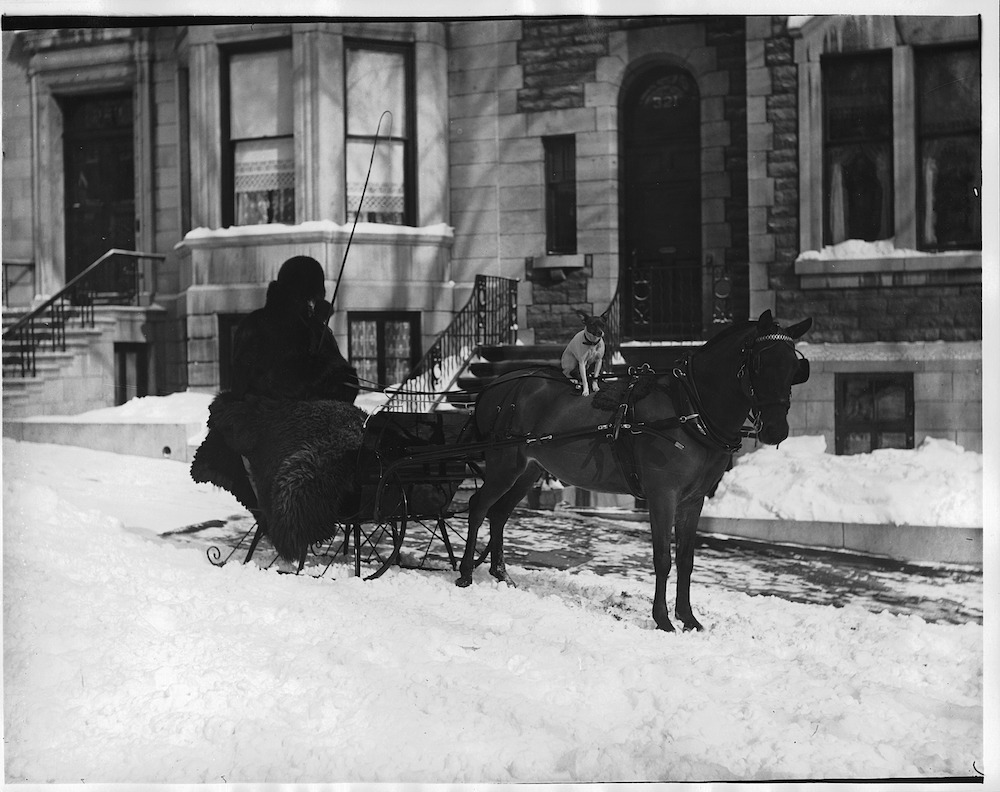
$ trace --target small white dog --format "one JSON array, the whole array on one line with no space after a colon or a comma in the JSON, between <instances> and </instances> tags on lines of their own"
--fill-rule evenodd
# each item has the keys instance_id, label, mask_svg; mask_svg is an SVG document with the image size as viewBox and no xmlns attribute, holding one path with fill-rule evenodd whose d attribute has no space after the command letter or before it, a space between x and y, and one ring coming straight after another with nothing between
<instances>
[{"instance_id":1,"label":"small white dog","mask_svg":"<svg viewBox=\"0 0 1000 792\"><path fill-rule=\"evenodd\" d=\"M598 316L592 316L577 310L584 323L584 329L577 333L569 343L561 356L561 367L564 374L571 379L578 377L582 384L582 395L587 396L599 390L598 379L601 372L605 350L604 334L607 326L605 318ZM592 370L593 384L591 389L588 379L588 370Z\"/></svg>"}]
</instances>

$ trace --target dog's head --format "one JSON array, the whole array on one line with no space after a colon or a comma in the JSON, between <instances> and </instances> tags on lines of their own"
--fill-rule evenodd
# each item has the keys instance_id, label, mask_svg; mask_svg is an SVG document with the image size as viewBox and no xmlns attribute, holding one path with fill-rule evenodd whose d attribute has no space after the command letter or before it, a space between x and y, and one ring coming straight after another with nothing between
<instances>
[{"instance_id":1,"label":"dog's head","mask_svg":"<svg viewBox=\"0 0 1000 792\"><path fill-rule=\"evenodd\" d=\"M607 327L607 320L602 316L593 316L577 309L577 314L581 317L586 331L590 336L597 338L603 338Z\"/></svg>"}]
</instances>

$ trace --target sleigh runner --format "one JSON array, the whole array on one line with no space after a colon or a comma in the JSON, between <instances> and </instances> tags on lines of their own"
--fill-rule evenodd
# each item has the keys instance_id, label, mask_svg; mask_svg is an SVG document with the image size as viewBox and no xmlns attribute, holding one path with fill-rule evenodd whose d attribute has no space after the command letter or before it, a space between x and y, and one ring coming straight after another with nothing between
<instances>
[{"instance_id":1,"label":"sleigh runner","mask_svg":"<svg viewBox=\"0 0 1000 792\"><path fill-rule=\"evenodd\" d=\"M335 562L352 559L354 575L377 579L391 566L440 567L444 562L457 569L453 540L465 536L458 526L467 503L467 494L459 495L459 489L474 490L483 475L465 441L471 415L458 412L417 413L379 412L366 418L361 444L354 458L357 474L354 493L330 527L330 537L309 544L309 574L323 577ZM256 521L233 548L208 547L208 558L216 567L241 558L244 564L256 557L259 564L269 569L280 557L267 540L263 525Z\"/></svg>"}]
</instances>

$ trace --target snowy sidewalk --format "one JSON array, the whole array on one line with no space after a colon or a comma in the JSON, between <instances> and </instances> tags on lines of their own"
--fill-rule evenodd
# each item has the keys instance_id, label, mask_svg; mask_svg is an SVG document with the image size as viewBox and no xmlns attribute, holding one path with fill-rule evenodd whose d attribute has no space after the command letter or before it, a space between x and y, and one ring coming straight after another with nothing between
<instances>
[{"instance_id":1,"label":"snowy sidewalk","mask_svg":"<svg viewBox=\"0 0 1000 792\"><path fill-rule=\"evenodd\" d=\"M754 595L777 596L788 601L842 607L855 604L875 613L885 610L893 613L918 615L929 622L954 624L983 623L983 578L980 569L950 565L918 565L860 555L758 543L703 533L694 559L693 594L697 603L698 590L717 588ZM543 511L517 509L504 532L506 557L516 581L518 569L584 572L643 583L652 582L652 558L648 523L582 514L567 510ZM226 548L235 545L252 525L250 517L237 517L182 529L166 537L173 543ZM426 565L450 581L454 576L442 542L432 542ZM403 550L414 564L422 554L430 535L411 525ZM457 558L463 550L464 523L461 515L452 521L451 538ZM343 577L354 574L346 560L330 574ZM254 557L259 562L268 558L266 541ZM245 548L229 562L238 565L245 557ZM488 531L484 531L478 544L483 548ZM487 575L484 566L476 574Z\"/></svg>"}]
</instances>

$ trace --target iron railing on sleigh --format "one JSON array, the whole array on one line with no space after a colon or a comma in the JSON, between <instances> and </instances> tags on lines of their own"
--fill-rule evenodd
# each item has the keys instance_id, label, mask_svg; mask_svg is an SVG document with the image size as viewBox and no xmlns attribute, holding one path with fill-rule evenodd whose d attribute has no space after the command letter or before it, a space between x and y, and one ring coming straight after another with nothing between
<instances>
[{"instance_id":1,"label":"iron railing on sleigh","mask_svg":"<svg viewBox=\"0 0 1000 792\"><path fill-rule=\"evenodd\" d=\"M515 343L517 331L517 280L497 276L477 275L472 293L467 303L455 316L450 324L436 340L402 383L390 392L390 397L384 408L391 411L427 412L440 402L459 374L481 347Z\"/></svg>"},{"instance_id":2,"label":"iron railing on sleigh","mask_svg":"<svg viewBox=\"0 0 1000 792\"><path fill-rule=\"evenodd\" d=\"M4 348L3 361L5 373L9 369L16 371L23 377L35 377L37 373L37 350L46 347L52 351L66 351L67 327L72 319L77 318L81 327L95 327L95 305L138 305L143 290L144 273L136 262L143 259L164 260L166 255L111 248L51 297L22 317L3 333Z\"/></svg>"}]
</instances>

